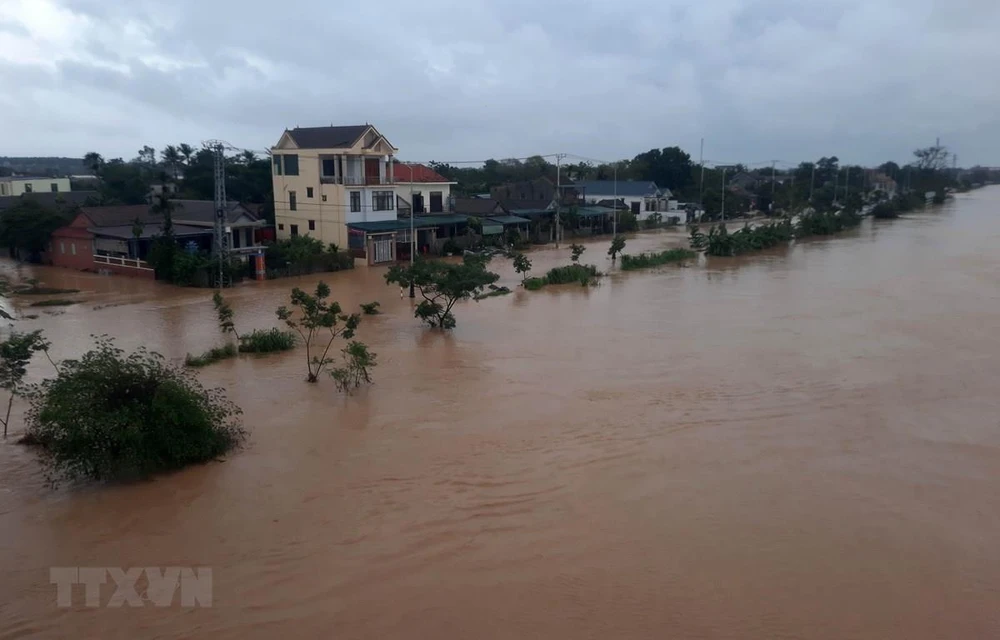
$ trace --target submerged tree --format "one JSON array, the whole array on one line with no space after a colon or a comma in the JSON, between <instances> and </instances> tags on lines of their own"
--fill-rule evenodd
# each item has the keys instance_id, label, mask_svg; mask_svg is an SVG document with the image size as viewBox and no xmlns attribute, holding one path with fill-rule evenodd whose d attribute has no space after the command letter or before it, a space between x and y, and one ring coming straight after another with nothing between
<instances>
[{"instance_id":1,"label":"submerged tree","mask_svg":"<svg viewBox=\"0 0 1000 640\"><path fill-rule=\"evenodd\" d=\"M575 244L570 245L571 254L571 258L572 262L577 263L579 260L582 254L586 249L585 246L573 243Z\"/></svg>"},{"instance_id":2,"label":"submerged tree","mask_svg":"<svg viewBox=\"0 0 1000 640\"><path fill-rule=\"evenodd\" d=\"M291 291L291 309L283 305L276 310L277 317L301 336L306 347L307 382L316 383L323 369L334 360L328 356L330 349L337 336L350 340L361 321L360 314L344 314L338 301L327 301L331 292L329 286L320 281L312 295L296 287ZM320 355L313 355L313 339L327 340Z\"/></svg>"},{"instance_id":3,"label":"submerged tree","mask_svg":"<svg viewBox=\"0 0 1000 640\"><path fill-rule=\"evenodd\" d=\"M626 242L625 235L618 234L613 237L608 253L614 263L616 259L617 255L623 252Z\"/></svg>"},{"instance_id":4,"label":"submerged tree","mask_svg":"<svg viewBox=\"0 0 1000 640\"><path fill-rule=\"evenodd\" d=\"M341 351L344 357L344 366L331 370L330 374L340 390L350 394L350 390L358 387L363 383L371 383L371 369L377 365L377 354L371 352L365 344L358 341L352 341Z\"/></svg>"},{"instance_id":5,"label":"submerged tree","mask_svg":"<svg viewBox=\"0 0 1000 640\"><path fill-rule=\"evenodd\" d=\"M415 308L414 315L433 328L451 329L455 327L456 323L452 310L456 302L474 297L499 278L498 274L488 271L486 267L489 259L481 256L466 255L461 263L456 264L435 260L418 260L412 265L397 265L392 267L385 276L387 284L397 283L401 286L409 286L411 281L424 299Z\"/></svg>"},{"instance_id":6,"label":"submerged tree","mask_svg":"<svg viewBox=\"0 0 1000 640\"><path fill-rule=\"evenodd\" d=\"M35 354L41 351L46 352L50 344L43 338L41 329L26 333L13 332L4 340L0 344L0 387L6 390L10 394L5 416L1 419L3 426L3 438L7 437L10 415L15 396L25 395L24 381L27 365Z\"/></svg>"},{"instance_id":7,"label":"submerged tree","mask_svg":"<svg viewBox=\"0 0 1000 640\"><path fill-rule=\"evenodd\" d=\"M522 253L515 253L513 256L513 266L516 273L521 274L523 283L532 267L532 263L528 257Z\"/></svg>"},{"instance_id":8,"label":"submerged tree","mask_svg":"<svg viewBox=\"0 0 1000 640\"><path fill-rule=\"evenodd\" d=\"M213 304L217 315L219 328L224 333L233 333L239 343L240 337L234 325L234 313L231 307L222 296L220 291L217 290L213 295Z\"/></svg>"}]
</instances>

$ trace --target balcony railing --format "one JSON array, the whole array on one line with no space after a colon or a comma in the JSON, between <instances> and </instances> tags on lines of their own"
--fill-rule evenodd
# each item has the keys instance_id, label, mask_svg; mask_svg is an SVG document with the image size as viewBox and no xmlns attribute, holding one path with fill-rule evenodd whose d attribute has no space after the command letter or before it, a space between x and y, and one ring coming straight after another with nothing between
<instances>
[{"instance_id":1,"label":"balcony railing","mask_svg":"<svg viewBox=\"0 0 1000 640\"><path fill-rule=\"evenodd\" d=\"M114 256L100 255L94 255L93 258L95 263L121 266L145 270L152 270L146 262L141 260Z\"/></svg>"},{"instance_id":2,"label":"balcony railing","mask_svg":"<svg viewBox=\"0 0 1000 640\"><path fill-rule=\"evenodd\" d=\"M321 175L320 180L322 184L342 184L350 186L367 186L390 185L395 183L387 177L373 176L358 176L354 175L337 177L331 176Z\"/></svg>"}]
</instances>

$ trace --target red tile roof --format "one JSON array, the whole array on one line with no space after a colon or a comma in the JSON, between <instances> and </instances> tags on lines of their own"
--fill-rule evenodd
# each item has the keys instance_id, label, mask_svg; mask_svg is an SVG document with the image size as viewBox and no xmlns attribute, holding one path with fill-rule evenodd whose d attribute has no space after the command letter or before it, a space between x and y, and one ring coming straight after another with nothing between
<instances>
[{"instance_id":1,"label":"red tile roof","mask_svg":"<svg viewBox=\"0 0 1000 640\"><path fill-rule=\"evenodd\" d=\"M393 168L394 174L394 179L397 184L413 182L416 183L446 183L450 181L436 172L432 169L422 164L397 162ZM412 169L412 178L411 175L411 167Z\"/></svg>"}]
</instances>

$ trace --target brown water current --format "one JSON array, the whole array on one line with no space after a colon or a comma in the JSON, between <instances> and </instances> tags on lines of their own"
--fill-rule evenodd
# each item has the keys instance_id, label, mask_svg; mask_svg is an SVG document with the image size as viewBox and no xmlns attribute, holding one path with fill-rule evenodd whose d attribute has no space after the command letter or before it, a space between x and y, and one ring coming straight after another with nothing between
<instances>
[{"instance_id":1,"label":"brown water current","mask_svg":"<svg viewBox=\"0 0 1000 640\"><path fill-rule=\"evenodd\" d=\"M240 357L199 371L205 385L222 386L244 411L250 446L224 460L131 486L48 488L32 452L9 441L0 445L0 638L648 638L1000 638L1000 187L958 196L952 203L892 221L866 221L858 230L740 259L711 259L644 272L618 273L605 256L608 240L590 243L582 259L612 273L596 287L563 286L458 305L456 330L446 335L420 327L397 288L384 286L381 268L362 268L324 278L345 306L378 299L385 314L364 320L358 336L380 356L374 386L344 398L329 380L307 385L303 349L267 358ZM83 303L18 324L47 331L56 360L82 354L92 334L110 333L126 349L143 344L175 360L221 343L208 292L46 268L19 268L51 285L81 288ZM51 566L178 566L213 568L212 607L118 608L57 607ZM314 278L243 284L229 293L241 329L276 326L273 312L293 285L313 286ZM630 252L685 244L684 232L658 232L629 239ZM567 247L532 251L536 273L570 260ZM495 265L512 288L518 280L508 263ZM35 379L52 371L44 360L31 366Z\"/></svg>"}]
</instances>

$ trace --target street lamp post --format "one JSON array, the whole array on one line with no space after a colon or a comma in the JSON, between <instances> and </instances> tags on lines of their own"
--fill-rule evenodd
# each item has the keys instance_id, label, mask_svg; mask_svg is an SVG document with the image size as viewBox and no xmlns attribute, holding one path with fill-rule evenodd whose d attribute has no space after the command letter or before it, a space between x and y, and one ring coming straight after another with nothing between
<instances>
[{"instance_id":1,"label":"street lamp post","mask_svg":"<svg viewBox=\"0 0 1000 640\"><path fill-rule=\"evenodd\" d=\"M613 236L617 235L617 222L618 214L617 191L617 161L614 166L614 188L613 211Z\"/></svg>"},{"instance_id":2,"label":"street lamp post","mask_svg":"<svg viewBox=\"0 0 1000 640\"><path fill-rule=\"evenodd\" d=\"M414 219L415 209L413 183L413 168L412 164L408 164L410 180L409 182L410 192L410 255L411 277L409 287L409 296L411 299L415 298L415 288L412 273L414 267L415 255L415 250Z\"/></svg>"}]
</instances>

